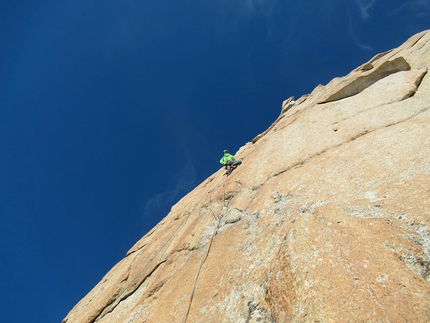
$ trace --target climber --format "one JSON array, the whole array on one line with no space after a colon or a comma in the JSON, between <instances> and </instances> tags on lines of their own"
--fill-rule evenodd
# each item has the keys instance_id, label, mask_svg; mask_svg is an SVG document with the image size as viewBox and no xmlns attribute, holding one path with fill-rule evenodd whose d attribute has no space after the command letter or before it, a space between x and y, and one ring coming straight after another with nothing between
<instances>
[{"instance_id":1,"label":"climber","mask_svg":"<svg viewBox=\"0 0 430 323\"><path fill-rule=\"evenodd\" d=\"M234 156L230 154L228 150L224 150L224 155L222 159L221 157L220 163L224 165L226 170L225 176L226 175L228 176L232 171L235 168L243 162L239 160L236 160Z\"/></svg>"}]
</instances>

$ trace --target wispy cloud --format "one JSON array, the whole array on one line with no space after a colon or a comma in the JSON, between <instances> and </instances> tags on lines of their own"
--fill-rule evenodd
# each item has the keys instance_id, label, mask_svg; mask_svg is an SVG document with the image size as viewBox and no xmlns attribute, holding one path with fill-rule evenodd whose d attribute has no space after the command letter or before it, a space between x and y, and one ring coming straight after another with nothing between
<instances>
[{"instance_id":1,"label":"wispy cloud","mask_svg":"<svg viewBox=\"0 0 430 323\"><path fill-rule=\"evenodd\" d=\"M160 212L167 212L175 203L192 189L194 188L196 184L197 174L190 151L186 145L181 134L178 134L179 139L182 149L185 153L185 160L184 167L178 172L172 173L169 183L174 183L173 186L152 196L146 201L143 212L143 218L150 218L154 216L154 214L160 214ZM162 217L168 214L166 214L161 214Z\"/></svg>"},{"instance_id":2,"label":"wispy cloud","mask_svg":"<svg viewBox=\"0 0 430 323\"><path fill-rule=\"evenodd\" d=\"M410 0L412 1L407 1L405 2L400 6L396 8L393 12L395 14L399 14L397 13L408 11L413 13L418 18L430 17L430 0Z\"/></svg>"},{"instance_id":3,"label":"wispy cloud","mask_svg":"<svg viewBox=\"0 0 430 323\"><path fill-rule=\"evenodd\" d=\"M353 42L354 40L355 45L362 49L371 51L373 48L369 45L364 44L359 40L355 37L353 37Z\"/></svg>"},{"instance_id":4,"label":"wispy cloud","mask_svg":"<svg viewBox=\"0 0 430 323\"><path fill-rule=\"evenodd\" d=\"M359 40L358 35L357 37L356 29L354 26L354 20L352 16L351 12L347 12L348 16L348 33L355 45L360 48L366 50L371 50L373 49L371 46L363 44L363 42Z\"/></svg>"},{"instance_id":5,"label":"wispy cloud","mask_svg":"<svg viewBox=\"0 0 430 323\"><path fill-rule=\"evenodd\" d=\"M232 30L236 30L243 25L248 23L257 17L263 16L267 21L267 27L269 35L270 35L273 23L273 15L277 9L278 0L242 0L236 1L220 0L218 6L220 23L217 25L216 32L220 34L230 33Z\"/></svg>"},{"instance_id":6,"label":"wispy cloud","mask_svg":"<svg viewBox=\"0 0 430 323\"><path fill-rule=\"evenodd\" d=\"M164 212L170 208L175 203L187 193L192 189L195 184L196 176L196 172L193 165L191 163L187 163L187 164L181 171L181 176L176 179L171 179L176 181L174 187L170 189L160 192L154 195L147 200L144 207L143 214L143 218L150 218L159 213ZM168 214L161 214L162 217Z\"/></svg>"},{"instance_id":7,"label":"wispy cloud","mask_svg":"<svg viewBox=\"0 0 430 323\"><path fill-rule=\"evenodd\" d=\"M277 3L277 0L244 0L243 2L244 8L245 8L250 11L254 12L259 11L263 14L266 15L271 15Z\"/></svg>"},{"instance_id":8,"label":"wispy cloud","mask_svg":"<svg viewBox=\"0 0 430 323\"><path fill-rule=\"evenodd\" d=\"M263 16L266 20L266 28L268 37L270 38L273 32L276 27L274 22L273 15L275 11L277 6L278 0L246 0L244 2L250 16L253 17L258 14Z\"/></svg>"},{"instance_id":9,"label":"wispy cloud","mask_svg":"<svg viewBox=\"0 0 430 323\"><path fill-rule=\"evenodd\" d=\"M361 17L364 20L368 19L370 16L369 12L372 8L374 4L375 4L377 0L356 0L356 2L358 6Z\"/></svg>"}]
</instances>

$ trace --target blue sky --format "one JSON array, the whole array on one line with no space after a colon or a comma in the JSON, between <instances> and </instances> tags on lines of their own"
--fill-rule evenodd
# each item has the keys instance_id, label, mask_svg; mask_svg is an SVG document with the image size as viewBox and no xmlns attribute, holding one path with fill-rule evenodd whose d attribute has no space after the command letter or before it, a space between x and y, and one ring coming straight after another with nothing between
<instances>
[{"instance_id":1,"label":"blue sky","mask_svg":"<svg viewBox=\"0 0 430 323\"><path fill-rule=\"evenodd\" d=\"M67 313L137 241L167 214L173 204L219 168L223 148L234 152L268 127L278 117L283 99L309 93L319 84L326 84L334 77L343 76L378 53L398 46L413 34L430 28L430 0L325 0L293 1L263 0L207 1L185 0L120 0L116 1L72 0L15 0L0 3L0 185L0 231L1 273L0 322L59 322Z\"/></svg>"}]
</instances>

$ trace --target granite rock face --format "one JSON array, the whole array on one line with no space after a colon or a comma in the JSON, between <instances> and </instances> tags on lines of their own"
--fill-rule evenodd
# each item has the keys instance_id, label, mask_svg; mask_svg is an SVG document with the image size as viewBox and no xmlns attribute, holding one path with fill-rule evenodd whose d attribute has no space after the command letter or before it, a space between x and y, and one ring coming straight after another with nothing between
<instances>
[{"instance_id":1,"label":"granite rock face","mask_svg":"<svg viewBox=\"0 0 430 323\"><path fill-rule=\"evenodd\" d=\"M319 85L310 95L284 101L280 116L267 130L242 147L235 156L244 162L228 177L223 176L224 170L220 169L178 202L164 219L130 249L126 256L69 313L63 322L72 323L158 323L187 322L199 323L218 322L245 323L328 322L430 322L430 74L430 30L412 37L398 48L376 56L344 77L334 79L325 86Z\"/></svg>"}]
</instances>

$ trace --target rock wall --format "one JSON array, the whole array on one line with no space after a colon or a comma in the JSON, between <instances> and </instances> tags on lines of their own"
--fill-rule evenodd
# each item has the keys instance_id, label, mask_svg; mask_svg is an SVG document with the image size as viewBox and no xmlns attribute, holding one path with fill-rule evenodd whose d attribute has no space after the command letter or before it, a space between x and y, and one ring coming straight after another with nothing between
<instances>
[{"instance_id":1,"label":"rock wall","mask_svg":"<svg viewBox=\"0 0 430 323\"><path fill-rule=\"evenodd\" d=\"M430 322L430 77L427 72L430 65L430 30L412 37L398 48L376 56L344 77L335 79L325 86L319 85L310 95L284 101L280 115L268 130L240 149L235 156L244 162L227 178L222 168L178 202L164 219L130 249L126 257L107 273L100 283L74 307L63 321L69 323L191 322L195 323L222 322L242 323L321 322Z\"/></svg>"}]
</instances>

